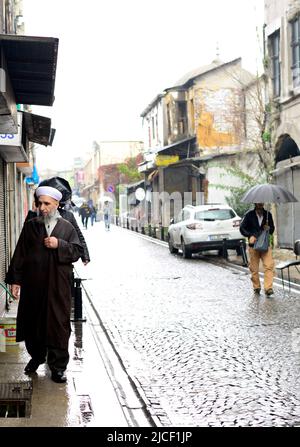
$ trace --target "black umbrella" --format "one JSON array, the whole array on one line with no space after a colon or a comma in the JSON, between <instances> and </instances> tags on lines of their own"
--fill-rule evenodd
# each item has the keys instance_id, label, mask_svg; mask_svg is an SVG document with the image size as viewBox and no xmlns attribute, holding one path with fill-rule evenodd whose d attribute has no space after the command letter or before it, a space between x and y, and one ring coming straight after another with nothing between
<instances>
[{"instance_id":1,"label":"black umbrella","mask_svg":"<svg viewBox=\"0 0 300 447\"><path fill-rule=\"evenodd\" d=\"M297 198L288 190L281 186L273 184L260 184L262 185L257 185L251 188L244 195L241 201L245 203L277 203L298 202Z\"/></svg>"}]
</instances>

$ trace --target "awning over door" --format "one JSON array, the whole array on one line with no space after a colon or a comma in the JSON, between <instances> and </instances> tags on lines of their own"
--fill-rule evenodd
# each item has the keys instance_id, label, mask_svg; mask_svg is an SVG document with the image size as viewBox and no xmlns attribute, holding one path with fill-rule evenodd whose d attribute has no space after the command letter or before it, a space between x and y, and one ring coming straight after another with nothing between
<instances>
[{"instance_id":1,"label":"awning over door","mask_svg":"<svg viewBox=\"0 0 300 447\"><path fill-rule=\"evenodd\" d=\"M20 104L39 105L52 106L54 101L54 92L57 62L58 44L59 40L57 38L43 37L37 37L13 35L0 35L0 46L3 48L6 61L7 69L15 96L16 103Z\"/></svg>"}]
</instances>

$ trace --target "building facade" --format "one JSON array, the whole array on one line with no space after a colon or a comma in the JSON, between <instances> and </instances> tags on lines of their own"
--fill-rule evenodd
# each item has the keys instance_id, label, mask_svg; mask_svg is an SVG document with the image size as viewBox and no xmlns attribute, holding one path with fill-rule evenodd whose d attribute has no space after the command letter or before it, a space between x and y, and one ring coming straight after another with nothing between
<instances>
[{"instance_id":1,"label":"building facade","mask_svg":"<svg viewBox=\"0 0 300 447\"><path fill-rule=\"evenodd\" d=\"M258 163L254 141L257 136L257 128L252 128L254 119L250 119L250 84L254 85L255 77L242 68L241 58L226 63L216 60L185 75L174 85L155 97L142 113L144 136L144 161L138 169L145 174L145 187L147 191L147 197L151 197L151 192L168 193L180 192L183 200L182 205L187 203L196 204L211 202L225 202L226 193L215 186L219 183L227 183L229 175L225 170L231 165L240 164L243 157L245 160L240 167L246 166L254 171ZM164 199L160 205L161 214L158 218L159 224L164 225Z\"/></svg>"},{"instance_id":2,"label":"building facade","mask_svg":"<svg viewBox=\"0 0 300 447\"><path fill-rule=\"evenodd\" d=\"M31 205L33 180L34 142L47 146L50 140L51 124L51 119L31 114L29 110L30 105L45 105L52 106L54 99L54 90L58 44L58 39L20 36L19 33L24 33L24 27L21 0L0 0L0 7L0 98L0 227L0 317L4 314L9 300L4 281L7 268L25 219L28 209ZM24 60L26 60L26 71L24 71Z\"/></svg>"},{"instance_id":3,"label":"building facade","mask_svg":"<svg viewBox=\"0 0 300 447\"><path fill-rule=\"evenodd\" d=\"M286 186L300 200L300 100L300 0L265 0L265 64L269 77L268 94L270 114L270 129L272 136L271 143L274 149L274 175L276 183ZM300 217L300 206L298 202L280 205L277 211L277 222L278 246L285 248L292 248L295 240L300 238L300 229L298 224Z\"/></svg>"},{"instance_id":4,"label":"building facade","mask_svg":"<svg viewBox=\"0 0 300 447\"><path fill-rule=\"evenodd\" d=\"M118 167L128 159L133 159L139 156L143 151L143 141L101 141L99 142L94 142L92 153L81 169L81 180L79 184L79 192L85 200L92 200L95 205L99 206L99 201L106 193L117 194L119 185L123 183L122 175L119 171ZM77 175L75 171L75 179Z\"/></svg>"}]
</instances>

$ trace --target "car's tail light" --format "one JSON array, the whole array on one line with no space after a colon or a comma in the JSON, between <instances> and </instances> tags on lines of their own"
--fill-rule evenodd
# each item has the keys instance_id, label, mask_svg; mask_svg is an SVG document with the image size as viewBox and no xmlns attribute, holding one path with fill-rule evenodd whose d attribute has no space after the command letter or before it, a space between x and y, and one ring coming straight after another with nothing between
<instances>
[{"instance_id":1,"label":"car's tail light","mask_svg":"<svg viewBox=\"0 0 300 447\"><path fill-rule=\"evenodd\" d=\"M238 220L233 221L233 227L235 227L235 228L240 226L241 220L240 219Z\"/></svg>"},{"instance_id":2,"label":"car's tail light","mask_svg":"<svg viewBox=\"0 0 300 447\"><path fill-rule=\"evenodd\" d=\"M201 230L203 229L203 225L200 223L194 223L186 225L186 229L187 228L191 230L195 230L199 229Z\"/></svg>"}]
</instances>

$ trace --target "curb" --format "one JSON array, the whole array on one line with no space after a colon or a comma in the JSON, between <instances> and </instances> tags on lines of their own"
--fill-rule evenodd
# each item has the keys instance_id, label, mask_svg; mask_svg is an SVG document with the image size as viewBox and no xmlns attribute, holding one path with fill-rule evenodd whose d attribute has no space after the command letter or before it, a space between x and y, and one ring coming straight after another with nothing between
<instances>
[{"instance_id":1,"label":"curb","mask_svg":"<svg viewBox=\"0 0 300 447\"><path fill-rule=\"evenodd\" d=\"M107 371L121 405L126 418L130 426L139 426L162 427L163 425L157 415L152 413L152 406L139 382L130 372L126 366L111 334L109 328L106 327L92 301L92 293L86 289L88 288L82 285L89 306L94 315L94 319L96 319L106 339L107 346L106 349L95 330L95 322L91 321L89 315L89 320L94 331L94 337L102 356ZM134 406L129 402L136 400ZM167 414L161 414L166 420ZM107 353L110 348L111 353ZM130 397L129 393L134 393ZM119 371L119 377L117 377Z\"/></svg>"}]
</instances>

